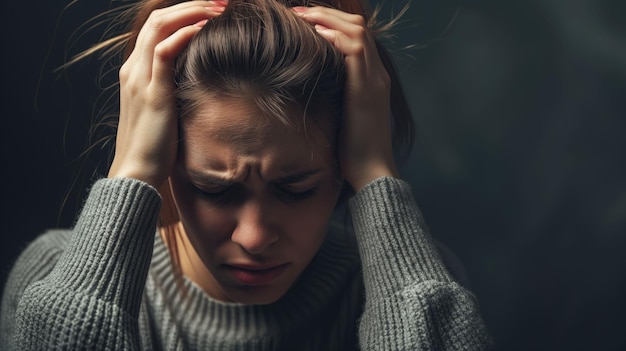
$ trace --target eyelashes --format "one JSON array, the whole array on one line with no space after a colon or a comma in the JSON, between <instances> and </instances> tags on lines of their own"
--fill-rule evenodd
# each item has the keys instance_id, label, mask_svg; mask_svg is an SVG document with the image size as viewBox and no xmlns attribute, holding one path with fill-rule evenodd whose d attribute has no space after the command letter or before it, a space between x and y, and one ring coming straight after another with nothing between
<instances>
[{"instance_id":1,"label":"eyelashes","mask_svg":"<svg viewBox=\"0 0 626 351\"><path fill-rule=\"evenodd\" d=\"M229 186L209 190L205 190L194 185L195 191L204 199L216 205L236 204L245 200L247 193L243 187L234 184ZM286 203L298 203L309 199L315 196L318 191L318 185L303 191L293 191L279 186L275 186L272 190L276 198Z\"/></svg>"},{"instance_id":2,"label":"eyelashes","mask_svg":"<svg viewBox=\"0 0 626 351\"><path fill-rule=\"evenodd\" d=\"M194 185L193 187L196 193L202 198L216 205L224 205L228 203L230 199L229 198L229 192L230 194L230 198L232 198L232 191L231 187L223 188L219 190L206 191Z\"/></svg>"},{"instance_id":3,"label":"eyelashes","mask_svg":"<svg viewBox=\"0 0 626 351\"><path fill-rule=\"evenodd\" d=\"M291 191L284 189L279 189L280 194L286 202L298 202L306 200L312 197L317 194L317 186L312 188L304 191L298 192Z\"/></svg>"}]
</instances>

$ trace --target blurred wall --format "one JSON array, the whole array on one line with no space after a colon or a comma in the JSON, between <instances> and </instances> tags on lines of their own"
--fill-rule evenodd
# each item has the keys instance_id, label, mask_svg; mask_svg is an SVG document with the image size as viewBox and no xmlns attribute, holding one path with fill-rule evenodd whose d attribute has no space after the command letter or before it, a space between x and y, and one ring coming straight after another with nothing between
<instances>
[{"instance_id":1,"label":"blurred wall","mask_svg":"<svg viewBox=\"0 0 626 351\"><path fill-rule=\"evenodd\" d=\"M466 265L486 323L502 350L620 350L626 348L621 332L625 329L626 266L622 262L626 238L626 118L626 20L626 2L619 0L528 0L524 1L466 0L415 0L394 31L398 38L386 42L393 51L419 128L419 142L401 172L411 184L433 235L454 250ZM77 192L71 192L63 211L59 211L79 164L74 161L85 145L88 127L99 92L97 80L98 64L94 59L72 68L63 76L51 71L63 62L64 52L75 53L97 39L98 30L76 41L76 48L67 48L68 39L81 23L110 6L106 1L83 1L61 14L64 2L38 1L5 3L1 5L2 58L1 73L3 117L2 139L2 221L6 240L0 251L2 280L23 246L47 227L70 226L82 199ZM404 2L384 2L381 19L399 12ZM76 187L87 187L91 179L86 179Z\"/></svg>"},{"instance_id":2,"label":"blurred wall","mask_svg":"<svg viewBox=\"0 0 626 351\"><path fill-rule=\"evenodd\" d=\"M447 12L444 2L415 2L408 16L424 24L405 31L401 44L413 35L431 44L412 53L413 58L401 60L405 83L420 130L421 141L404 169L434 235L452 247L466 263L488 325L502 350L616 350L626 348L621 332L624 328L626 275L622 259L626 241L626 115L626 42L625 1L536 0L532 1L465 1L451 28L443 35L432 37L443 24L430 23L428 11Z\"/></svg>"}]
</instances>

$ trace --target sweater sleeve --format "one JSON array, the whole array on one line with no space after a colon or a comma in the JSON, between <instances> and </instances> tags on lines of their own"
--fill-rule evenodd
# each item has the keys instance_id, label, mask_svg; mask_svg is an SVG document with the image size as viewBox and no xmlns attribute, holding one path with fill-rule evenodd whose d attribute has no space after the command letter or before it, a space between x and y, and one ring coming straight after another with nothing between
<instances>
[{"instance_id":1,"label":"sweater sleeve","mask_svg":"<svg viewBox=\"0 0 626 351\"><path fill-rule=\"evenodd\" d=\"M98 180L93 186L73 229L65 250L58 255L58 261L44 278L36 279L25 288L22 294L11 297L4 296L7 305L16 305L13 325L2 329L11 332L10 341L12 349L27 350L70 349L99 350L133 350L139 347L138 317L142 294L151 258L157 218L161 202L158 192L147 184L133 179L116 178ZM6 290L20 283L20 276L30 276L24 270L35 265L33 261L39 258L32 256L32 249L26 251L13 268ZM12 322L5 320L12 316L2 316L3 324Z\"/></svg>"},{"instance_id":2,"label":"sweater sleeve","mask_svg":"<svg viewBox=\"0 0 626 351\"><path fill-rule=\"evenodd\" d=\"M352 198L349 203L363 267L366 301L359 328L359 337L361 350L487 350L492 348L492 342L480 315L477 300L473 294L454 281L446 269L433 242L428 233L422 217L407 183L390 177L382 177L371 182Z\"/></svg>"}]
</instances>

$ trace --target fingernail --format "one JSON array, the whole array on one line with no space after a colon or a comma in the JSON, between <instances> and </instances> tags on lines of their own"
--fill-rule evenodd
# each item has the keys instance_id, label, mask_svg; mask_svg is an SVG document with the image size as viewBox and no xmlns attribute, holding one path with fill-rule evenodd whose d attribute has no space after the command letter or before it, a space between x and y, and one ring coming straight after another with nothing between
<instances>
[{"instance_id":1,"label":"fingernail","mask_svg":"<svg viewBox=\"0 0 626 351\"><path fill-rule=\"evenodd\" d=\"M220 6L214 6L210 7L206 7L209 11L216 12L223 12L225 8L226 7Z\"/></svg>"},{"instance_id":2,"label":"fingernail","mask_svg":"<svg viewBox=\"0 0 626 351\"><path fill-rule=\"evenodd\" d=\"M317 24L314 26L317 31L320 32L329 30L329 28L319 24Z\"/></svg>"},{"instance_id":3,"label":"fingernail","mask_svg":"<svg viewBox=\"0 0 626 351\"><path fill-rule=\"evenodd\" d=\"M297 7L293 7L292 10L296 12L303 13L301 12L305 12L307 11L307 7L299 6L295 6Z\"/></svg>"},{"instance_id":4,"label":"fingernail","mask_svg":"<svg viewBox=\"0 0 626 351\"><path fill-rule=\"evenodd\" d=\"M195 24L195 26L202 27L209 21L207 20L203 20L198 22Z\"/></svg>"}]
</instances>

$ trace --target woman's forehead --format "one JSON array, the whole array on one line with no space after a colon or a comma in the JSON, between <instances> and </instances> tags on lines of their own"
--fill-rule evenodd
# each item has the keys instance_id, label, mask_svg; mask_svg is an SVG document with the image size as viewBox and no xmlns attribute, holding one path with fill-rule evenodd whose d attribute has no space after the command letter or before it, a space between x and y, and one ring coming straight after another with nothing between
<instances>
[{"instance_id":1,"label":"woman's forehead","mask_svg":"<svg viewBox=\"0 0 626 351\"><path fill-rule=\"evenodd\" d=\"M243 152L273 145L288 147L309 148L318 148L331 143L319 129L315 123L306 123L302 113L299 109L293 108L286 110L289 120L287 124L279 118L263 114L252 101L225 99L210 99L200 104L195 114L186 119L183 125L183 141L193 144L209 142L239 148Z\"/></svg>"},{"instance_id":2,"label":"woman's forehead","mask_svg":"<svg viewBox=\"0 0 626 351\"><path fill-rule=\"evenodd\" d=\"M242 179L246 174L257 173L263 178L271 179L296 172L307 171L314 169L333 169L333 150L329 147L324 147L317 143L308 142L303 136L292 131L287 126L281 126L281 133L273 134L271 128L257 130L250 128L244 128L238 129L231 125L227 127L217 127L209 132L205 132L200 128L191 129L191 136L182 141L179 161L188 169L217 174L225 179Z\"/></svg>"}]
</instances>

